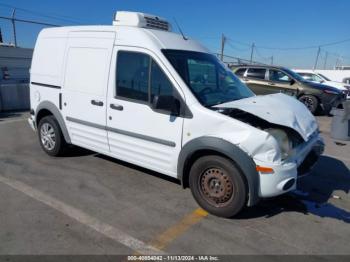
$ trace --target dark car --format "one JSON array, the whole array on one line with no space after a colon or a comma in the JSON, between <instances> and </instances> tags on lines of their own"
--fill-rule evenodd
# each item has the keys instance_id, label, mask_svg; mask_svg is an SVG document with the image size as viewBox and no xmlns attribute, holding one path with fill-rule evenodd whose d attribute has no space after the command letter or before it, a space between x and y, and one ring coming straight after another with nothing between
<instances>
[{"instance_id":1,"label":"dark car","mask_svg":"<svg viewBox=\"0 0 350 262\"><path fill-rule=\"evenodd\" d=\"M269 66L239 66L233 69L234 73L245 83L250 87L255 94L260 95L275 93L285 93L294 96L306 106L312 113L316 113L320 108L324 113L328 114L333 106L337 106L344 98L344 94L339 90L329 86L308 81L288 68Z\"/></svg>"}]
</instances>

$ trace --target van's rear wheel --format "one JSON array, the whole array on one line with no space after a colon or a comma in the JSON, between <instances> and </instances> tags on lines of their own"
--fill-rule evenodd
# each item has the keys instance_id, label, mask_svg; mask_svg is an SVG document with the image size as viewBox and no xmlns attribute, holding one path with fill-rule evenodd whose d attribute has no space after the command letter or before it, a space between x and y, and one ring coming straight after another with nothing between
<instances>
[{"instance_id":1,"label":"van's rear wheel","mask_svg":"<svg viewBox=\"0 0 350 262\"><path fill-rule=\"evenodd\" d=\"M63 153L66 146L66 143L62 134L62 132L57 121L54 117L55 116L50 115L45 117L40 120L38 127L38 131L39 141L42 148L48 155L53 156L58 156L62 154Z\"/></svg>"},{"instance_id":2,"label":"van's rear wheel","mask_svg":"<svg viewBox=\"0 0 350 262\"><path fill-rule=\"evenodd\" d=\"M205 156L198 159L193 165L190 170L189 183L193 196L201 207L214 215L222 217L232 217L241 211L246 203L247 190L241 173L234 164L230 160L220 156Z\"/></svg>"}]
</instances>

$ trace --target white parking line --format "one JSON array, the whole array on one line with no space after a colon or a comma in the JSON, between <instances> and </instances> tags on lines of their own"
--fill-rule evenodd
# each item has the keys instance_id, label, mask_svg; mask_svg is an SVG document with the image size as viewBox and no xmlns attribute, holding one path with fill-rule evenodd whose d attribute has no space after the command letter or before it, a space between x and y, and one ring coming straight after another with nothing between
<instances>
[{"instance_id":1,"label":"white parking line","mask_svg":"<svg viewBox=\"0 0 350 262\"><path fill-rule=\"evenodd\" d=\"M109 238L114 240L130 248L140 254L151 255L162 255L166 253L139 240L108 224L98 220L97 218L93 217L78 209L69 205L46 194L19 181L12 179L4 177L0 175L0 181L16 190L21 192L30 197L45 204L50 207L64 214L65 215L74 219L80 223L85 225L104 235Z\"/></svg>"}]
</instances>

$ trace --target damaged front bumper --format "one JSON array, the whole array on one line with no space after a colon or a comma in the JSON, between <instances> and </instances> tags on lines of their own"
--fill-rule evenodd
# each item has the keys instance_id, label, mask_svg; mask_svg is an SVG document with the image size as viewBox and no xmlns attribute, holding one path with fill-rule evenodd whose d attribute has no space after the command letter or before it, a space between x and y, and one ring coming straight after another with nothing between
<instances>
[{"instance_id":1,"label":"damaged front bumper","mask_svg":"<svg viewBox=\"0 0 350 262\"><path fill-rule=\"evenodd\" d=\"M292 156L278 164L269 165L265 162L260 162L255 160L256 166L270 166L274 172L266 173L259 172L260 184L259 197L264 198L276 196L296 189L296 185L297 179L306 174L310 171L324 150L324 143L319 134L315 134L308 142L304 143L297 148Z\"/></svg>"}]
</instances>

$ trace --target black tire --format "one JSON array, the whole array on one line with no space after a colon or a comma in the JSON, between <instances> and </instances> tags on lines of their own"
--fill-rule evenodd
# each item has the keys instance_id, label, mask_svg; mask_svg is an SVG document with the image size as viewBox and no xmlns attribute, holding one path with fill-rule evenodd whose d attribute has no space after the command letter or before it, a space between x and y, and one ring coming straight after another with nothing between
<instances>
[{"instance_id":1,"label":"black tire","mask_svg":"<svg viewBox=\"0 0 350 262\"><path fill-rule=\"evenodd\" d=\"M48 155L53 156L59 156L63 154L67 146L66 142L64 138L60 127L57 121L54 116L50 115L50 116L43 117L39 122L38 128L38 132L39 142L42 148ZM53 138L51 134L51 139L54 140L54 144L52 147L46 145L49 145L44 142L45 139L43 137L48 137L44 135L43 134L47 126L51 127L50 131L52 135L53 132L54 136ZM47 142L47 138L46 139Z\"/></svg>"},{"instance_id":2,"label":"black tire","mask_svg":"<svg viewBox=\"0 0 350 262\"><path fill-rule=\"evenodd\" d=\"M224 157L212 155L213 156L205 156L198 159L191 167L189 178L189 184L194 198L201 207L210 213L217 216L229 218L234 216L239 213L246 204L247 198L247 189L242 174L232 161Z\"/></svg>"},{"instance_id":3,"label":"black tire","mask_svg":"<svg viewBox=\"0 0 350 262\"><path fill-rule=\"evenodd\" d=\"M316 113L319 106L319 104L318 100L315 96L311 95L303 95L299 97L299 101L303 103L309 110L312 114L314 114Z\"/></svg>"}]
</instances>

